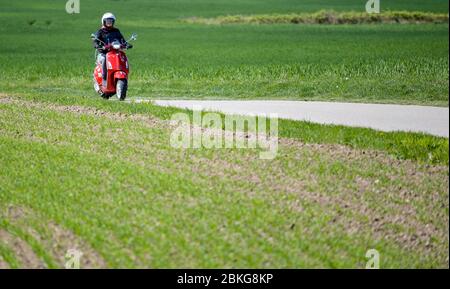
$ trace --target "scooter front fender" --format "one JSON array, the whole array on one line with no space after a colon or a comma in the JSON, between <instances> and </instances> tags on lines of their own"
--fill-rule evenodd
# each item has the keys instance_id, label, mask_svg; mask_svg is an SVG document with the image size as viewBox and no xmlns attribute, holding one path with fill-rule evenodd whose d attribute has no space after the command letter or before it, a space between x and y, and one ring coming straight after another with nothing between
<instances>
[{"instance_id":1,"label":"scooter front fender","mask_svg":"<svg viewBox=\"0 0 450 289\"><path fill-rule=\"evenodd\" d=\"M123 71L116 71L114 74L114 79L127 79L127 73Z\"/></svg>"}]
</instances>

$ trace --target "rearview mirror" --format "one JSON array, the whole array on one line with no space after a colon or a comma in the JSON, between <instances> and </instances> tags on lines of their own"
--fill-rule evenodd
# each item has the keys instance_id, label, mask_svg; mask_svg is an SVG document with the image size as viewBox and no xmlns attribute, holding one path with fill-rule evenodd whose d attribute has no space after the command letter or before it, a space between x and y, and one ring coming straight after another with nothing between
<instances>
[{"instance_id":1,"label":"rearview mirror","mask_svg":"<svg viewBox=\"0 0 450 289\"><path fill-rule=\"evenodd\" d=\"M137 35L138 34L134 33L132 34L130 39L134 41L135 40L137 39Z\"/></svg>"},{"instance_id":2,"label":"rearview mirror","mask_svg":"<svg viewBox=\"0 0 450 289\"><path fill-rule=\"evenodd\" d=\"M95 34L92 34L90 35L91 39L96 39L96 38Z\"/></svg>"}]
</instances>

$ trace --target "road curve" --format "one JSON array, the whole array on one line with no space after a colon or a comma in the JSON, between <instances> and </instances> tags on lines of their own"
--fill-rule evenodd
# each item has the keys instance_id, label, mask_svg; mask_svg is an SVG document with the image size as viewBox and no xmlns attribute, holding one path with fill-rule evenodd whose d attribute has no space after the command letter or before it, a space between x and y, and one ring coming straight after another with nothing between
<instances>
[{"instance_id":1,"label":"road curve","mask_svg":"<svg viewBox=\"0 0 450 289\"><path fill-rule=\"evenodd\" d=\"M272 113L277 114L279 118L309 121L316 123L343 125L357 127L365 127L385 131L403 131L422 132L438 136L449 137L449 107L439 107L408 105L378 104L348 103L326 102L292 101L256 100L152 100L153 103L162 106L169 106L192 109L195 107L201 107L201 109L211 111L218 111L229 114L238 114L243 115L263 113L268 114ZM135 99L136 103L145 99Z\"/></svg>"}]
</instances>

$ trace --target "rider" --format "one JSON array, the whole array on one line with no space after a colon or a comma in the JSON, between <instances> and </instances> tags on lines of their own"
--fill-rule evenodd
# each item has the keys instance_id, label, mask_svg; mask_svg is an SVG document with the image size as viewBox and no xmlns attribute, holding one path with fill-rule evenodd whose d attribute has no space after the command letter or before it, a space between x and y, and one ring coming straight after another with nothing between
<instances>
[{"instance_id":1,"label":"rider","mask_svg":"<svg viewBox=\"0 0 450 289\"><path fill-rule=\"evenodd\" d=\"M103 86L106 87L107 72L106 65L106 54L111 48L111 43L115 40L119 40L121 44L126 45L127 48L132 48L131 44L127 43L120 31L120 30L114 27L115 22L117 18L111 13L105 13L102 17L102 26L95 34L96 38L94 41L94 46L98 51L99 53L97 58L97 62L100 63L102 68Z\"/></svg>"}]
</instances>

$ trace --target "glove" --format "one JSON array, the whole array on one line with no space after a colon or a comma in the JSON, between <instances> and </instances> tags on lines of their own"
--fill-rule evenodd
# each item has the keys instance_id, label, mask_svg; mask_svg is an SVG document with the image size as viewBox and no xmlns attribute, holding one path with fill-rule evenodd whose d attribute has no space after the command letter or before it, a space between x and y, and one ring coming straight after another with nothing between
<instances>
[{"instance_id":1,"label":"glove","mask_svg":"<svg viewBox=\"0 0 450 289\"><path fill-rule=\"evenodd\" d=\"M126 43L126 48L129 49L133 48L133 45L129 43Z\"/></svg>"}]
</instances>

